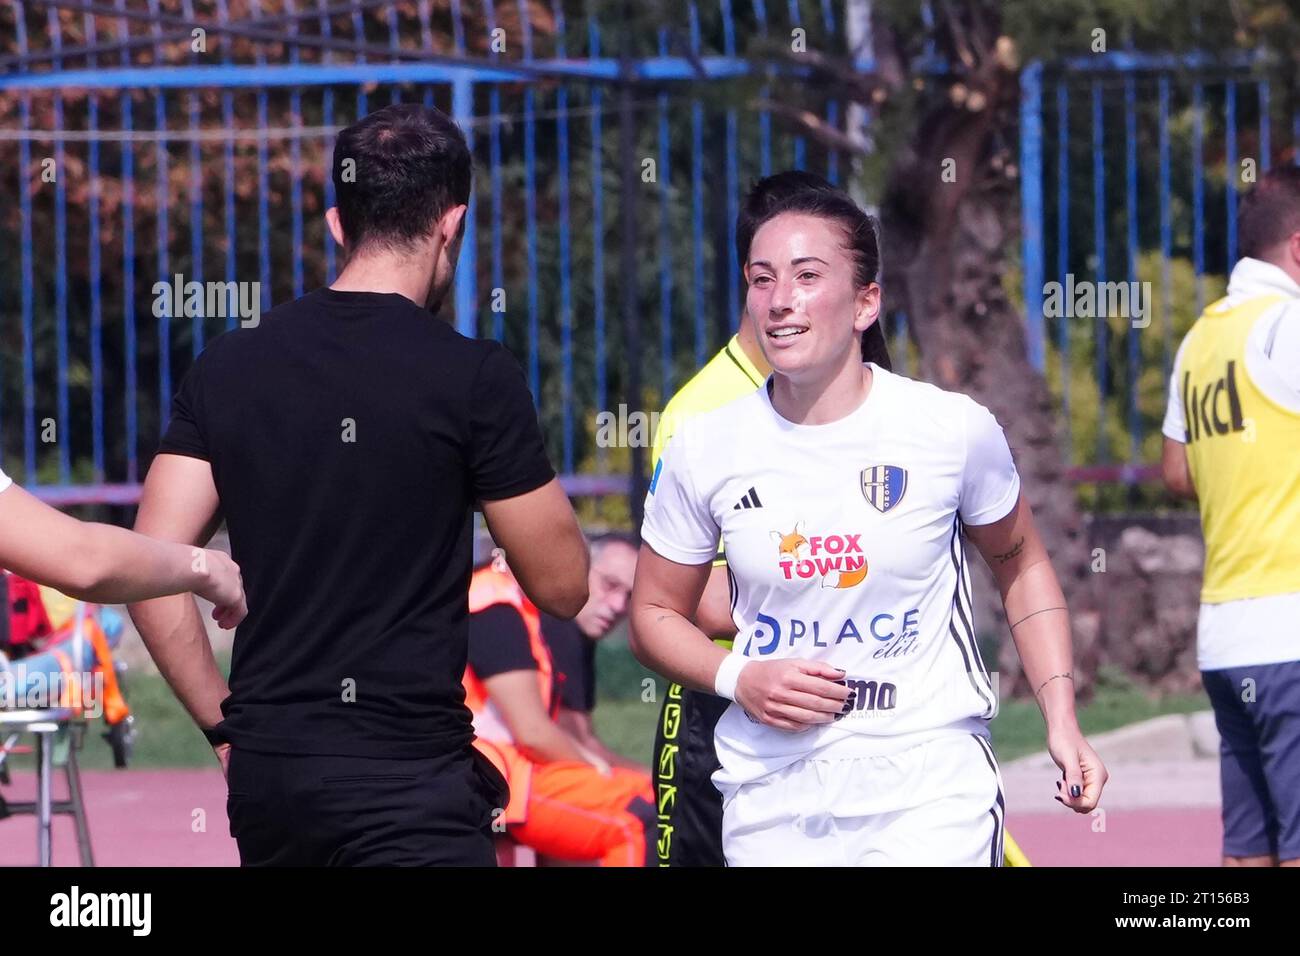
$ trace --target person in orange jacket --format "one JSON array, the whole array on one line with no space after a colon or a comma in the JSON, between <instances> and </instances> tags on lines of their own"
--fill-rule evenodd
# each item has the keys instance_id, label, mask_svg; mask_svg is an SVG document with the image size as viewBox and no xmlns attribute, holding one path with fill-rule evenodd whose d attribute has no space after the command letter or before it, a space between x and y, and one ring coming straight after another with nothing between
<instances>
[{"instance_id":1,"label":"person in orange jacket","mask_svg":"<svg viewBox=\"0 0 1300 956\"><path fill-rule=\"evenodd\" d=\"M651 771L647 762L630 759L612 750L596 733L593 718L596 702L596 645L612 633L619 623L626 618L636 566L639 545L631 535L620 532L605 532L590 539L591 561L588 580L589 600L572 620L563 620L543 612L541 616L542 635L551 653L558 680L559 707L556 722L583 747L612 766L638 770L649 776Z\"/></svg>"},{"instance_id":2,"label":"person in orange jacket","mask_svg":"<svg viewBox=\"0 0 1300 956\"><path fill-rule=\"evenodd\" d=\"M540 612L525 596L500 556L474 573L470 590L469 662L465 674L466 704L474 714L475 746L506 776L511 789L507 806L498 810L498 820L513 839L547 857L568 861L598 861L605 866L643 866L654 857L649 845L655 836L655 806L649 774L624 767L616 767L556 723L560 704L555 666L542 633Z\"/></svg>"}]
</instances>

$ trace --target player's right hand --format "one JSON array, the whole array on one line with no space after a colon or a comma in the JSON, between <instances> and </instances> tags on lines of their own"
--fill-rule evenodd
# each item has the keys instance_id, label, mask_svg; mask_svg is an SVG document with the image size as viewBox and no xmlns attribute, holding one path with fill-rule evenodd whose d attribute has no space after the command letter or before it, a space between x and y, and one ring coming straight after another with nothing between
<instances>
[{"instance_id":1,"label":"player's right hand","mask_svg":"<svg viewBox=\"0 0 1300 956\"><path fill-rule=\"evenodd\" d=\"M845 709L846 702L853 693L845 684L835 682L845 679L845 672L819 661L786 659L770 661L751 660L742 667L737 680L735 699L750 716L761 723L790 732L805 731L816 725L830 723Z\"/></svg>"},{"instance_id":2,"label":"player's right hand","mask_svg":"<svg viewBox=\"0 0 1300 956\"><path fill-rule=\"evenodd\" d=\"M239 566L224 552L204 548L202 566L205 570L199 587L194 592L214 604L212 617L222 629L233 629L247 615L247 606Z\"/></svg>"}]
</instances>

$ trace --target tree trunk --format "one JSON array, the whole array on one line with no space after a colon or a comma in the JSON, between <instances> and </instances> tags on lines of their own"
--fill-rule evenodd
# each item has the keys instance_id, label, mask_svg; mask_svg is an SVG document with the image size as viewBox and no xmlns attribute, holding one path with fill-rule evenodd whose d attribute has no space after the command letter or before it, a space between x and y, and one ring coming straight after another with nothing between
<instances>
[{"instance_id":1,"label":"tree trunk","mask_svg":"<svg viewBox=\"0 0 1300 956\"><path fill-rule=\"evenodd\" d=\"M972 78L964 102L951 103L931 113L919 124L910 147L900 150L882 204L886 304L906 309L908 325L921 357L921 377L946 389L964 392L989 408L1003 426L1022 479L1023 489L1070 605L1076 667L1076 690L1089 695L1098 659L1098 607L1089 546L1073 488L1065 474L1065 435L1058 409L1046 383L1028 362L1022 316L1004 289L1004 274L1018 247L1018 179L1006 147L1016 133L1018 76L989 57ZM1001 693L1024 692L1026 684L991 576L981 561L972 562L982 633L1000 633Z\"/></svg>"}]
</instances>

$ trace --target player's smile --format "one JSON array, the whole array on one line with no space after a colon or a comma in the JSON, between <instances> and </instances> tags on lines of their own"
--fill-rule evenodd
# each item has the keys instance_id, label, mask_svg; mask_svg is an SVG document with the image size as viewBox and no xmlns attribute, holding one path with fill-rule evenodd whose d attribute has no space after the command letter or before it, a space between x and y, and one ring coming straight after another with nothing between
<instances>
[{"instance_id":1,"label":"player's smile","mask_svg":"<svg viewBox=\"0 0 1300 956\"><path fill-rule=\"evenodd\" d=\"M767 327L766 336L770 344L777 348L787 348L793 345L797 339L808 331L810 327L807 323L787 322L773 323Z\"/></svg>"},{"instance_id":2,"label":"player's smile","mask_svg":"<svg viewBox=\"0 0 1300 956\"><path fill-rule=\"evenodd\" d=\"M746 306L759 335L760 345L775 370L790 374L805 375L813 366L821 367L851 346L850 335L840 336L841 325L851 324L855 306L855 289L851 280L854 266L844 249L840 233L815 216L795 212L778 215L756 231L746 272L748 284Z\"/></svg>"}]
</instances>

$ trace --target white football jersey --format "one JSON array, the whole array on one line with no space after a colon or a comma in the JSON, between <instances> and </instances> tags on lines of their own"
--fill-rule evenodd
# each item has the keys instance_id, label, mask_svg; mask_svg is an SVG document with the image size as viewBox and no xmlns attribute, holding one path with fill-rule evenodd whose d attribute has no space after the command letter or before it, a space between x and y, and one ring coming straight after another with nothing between
<instances>
[{"instance_id":1,"label":"white football jersey","mask_svg":"<svg viewBox=\"0 0 1300 956\"><path fill-rule=\"evenodd\" d=\"M882 756L949 733L984 734L997 708L995 686L977 648L961 526L993 523L1009 514L1019 497L1020 481L1002 430L990 412L971 398L889 372L872 363L873 383L867 399L847 417L822 425L799 425L783 419L772 406L768 387L686 422L668 445L652 478L644 507L643 540L660 555L681 564L711 563L721 536L728 560L733 618L739 630L731 653L759 660L794 658L821 660L843 670L856 695L856 708L831 723L795 734L760 724L734 703L718 723L715 740L722 769L714 779L720 788L755 779L815 753L824 757Z\"/></svg>"}]
</instances>

